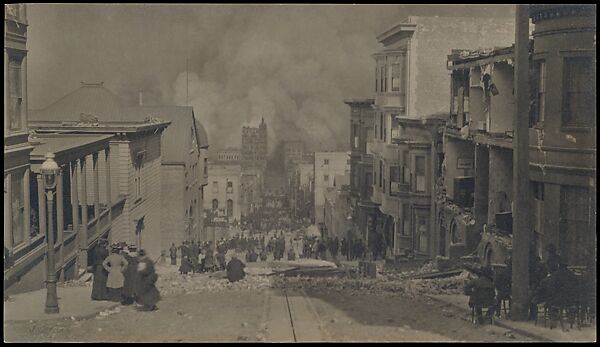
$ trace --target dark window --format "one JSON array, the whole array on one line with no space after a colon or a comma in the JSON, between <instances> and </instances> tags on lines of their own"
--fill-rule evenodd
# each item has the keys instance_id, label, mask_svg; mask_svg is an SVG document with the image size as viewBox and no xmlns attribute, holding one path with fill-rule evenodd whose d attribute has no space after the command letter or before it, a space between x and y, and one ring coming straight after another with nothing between
<instances>
[{"instance_id":1,"label":"dark window","mask_svg":"<svg viewBox=\"0 0 600 347\"><path fill-rule=\"evenodd\" d=\"M530 111L531 117L530 127L531 126L544 121L545 107L546 62L542 60L538 60L534 62L531 83L532 102Z\"/></svg>"},{"instance_id":2,"label":"dark window","mask_svg":"<svg viewBox=\"0 0 600 347\"><path fill-rule=\"evenodd\" d=\"M22 57L20 57L9 55L7 80L6 80L8 92L8 108L9 130L20 130L22 126L22 104L23 100L22 95L23 84L22 77Z\"/></svg>"},{"instance_id":3,"label":"dark window","mask_svg":"<svg viewBox=\"0 0 600 347\"><path fill-rule=\"evenodd\" d=\"M227 202L227 215L228 217L232 217L233 215L233 201L230 199L228 199Z\"/></svg>"},{"instance_id":4,"label":"dark window","mask_svg":"<svg viewBox=\"0 0 600 347\"><path fill-rule=\"evenodd\" d=\"M586 261L583 250L588 245L594 241L590 228L590 202L588 190L587 188L571 186L561 186L560 191L560 207L559 248L562 254L570 265L584 265Z\"/></svg>"},{"instance_id":5,"label":"dark window","mask_svg":"<svg viewBox=\"0 0 600 347\"><path fill-rule=\"evenodd\" d=\"M219 204L217 199L213 199L212 202L212 209L214 210L218 209L218 206Z\"/></svg>"},{"instance_id":6,"label":"dark window","mask_svg":"<svg viewBox=\"0 0 600 347\"><path fill-rule=\"evenodd\" d=\"M379 82L378 75L378 68L376 65L375 72L375 90L377 94L378 91L378 80Z\"/></svg>"},{"instance_id":7,"label":"dark window","mask_svg":"<svg viewBox=\"0 0 600 347\"><path fill-rule=\"evenodd\" d=\"M384 115L381 111L380 113L379 121L380 131L380 139L383 140L384 136Z\"/></svg>"},{"instance_id":8,"label":"dark window","mask_svg":"<svg viewBox=\"0 0 600 347\"><path fill-rule=\"evenodd\" d=\"M396 63L392 65L392 91L400 91L400 87L401 81L400 83L401 75L401 68L400 64Z\"/></svg>"},{"instance_id":9,"label":"dark window","mask_svg":"<svg viewBox=\"0 0 600 347\"><path fill-rule=\"evenodd\" d=\"M383 171L383 162L384 161L380 160L379 164L379 187L382 188Z\"/></svg>"},{"instance_id":10,"label":"dark window","mask_svg":"<svg viewBox=\"0 0 600 347\"><path fill-rule=\"evenodd\" d=\"M416 158L415 156L415 163L416 191L419 192L426 192L425 175L426 170L425 165L425 157L421 156L417 156Z\"/></svg>"},{"instance_id":11,"label":"dark window","mask_svg":"<svg viewBox=\"0 0 600 347\"><path fill-rule=\"evenodd\" d=\"M595 100L595 71L591 57L571 57L564 59L563 106L563 124L574 126L588 126L595 124L595 109L596 105Z\"/></svg>"}]
</instances>

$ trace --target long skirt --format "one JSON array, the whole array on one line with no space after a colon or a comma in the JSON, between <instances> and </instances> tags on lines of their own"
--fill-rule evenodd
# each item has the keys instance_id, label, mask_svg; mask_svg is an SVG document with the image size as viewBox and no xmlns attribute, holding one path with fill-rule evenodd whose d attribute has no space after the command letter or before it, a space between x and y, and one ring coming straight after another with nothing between
<instances>
[{"instance_id":1,"label":"long skirt","mask_svg":"<svg viewBox=\"0 0 600 347\"><path fill-rule=\"evenodd\" d=\"M176 257L171 257L171 265L176 265Z\"/></svg>"},{"instance_id":2,"label":"long skirt","mask_svg":"<svg viewBox=\"0 0 600 347\"><path fill-rule=\"evenodd\" d=\"M160 294L157 288L153 285L152 285L148 288L144 288L143 293L139 293L137 297L137 302L147 308L150 308L156 305L161 298Z\"/></svg>"},{"instance_id":3,"label":"long skirt","mask_svg":"<svg viewBox=\"0 0 600 347\"><path fill-rule=\"evenodd\" d=\"M122 293L122 289L124 288L120 287L122 288L108 288L108 300L111 301L116 302L120 302L123 300Z\"/></svg>"},{"instance_id":4,"label":"long skirt","mask_svg":"<svg viewBox=\"0 0 600 347\"><path fill-rule=\"evenodd\" d=\"M93 282L91 298L93 300L108 300L108 292L106 284L107 284L108 272L101 266L97 266L93 278Z\"/></svg>"}]
</instances>

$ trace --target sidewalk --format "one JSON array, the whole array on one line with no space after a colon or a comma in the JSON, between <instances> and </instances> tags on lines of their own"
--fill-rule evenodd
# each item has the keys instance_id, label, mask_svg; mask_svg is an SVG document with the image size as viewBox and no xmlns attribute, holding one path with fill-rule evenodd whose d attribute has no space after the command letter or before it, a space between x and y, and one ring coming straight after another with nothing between
<instances>
[{"instance_id":1,"label":"sidewalk","mask_svg":"<svg viewBox=\"0 0 600 347\"><path fill-rule=\"evenodd\" d=\"M44 311L46 299L46 289L11 295L8 301L4 301L4 322L21 321L32 321L67 318L75 317L80 319L94 316L99 312L118 306L119 303L104 301L93 301L90 297L92 288L89 286L75 286L71 287L60 287L57 289L58 295L59 313L55 314L46 314Z\"/></svg>"},{"instance_id":2,"label":"sidewalk","mask_svg":"<svg viewBox=\"0 0 600 347\"><path fill-rule=\"evenodd\" d=\"M545 327L541 324L536 325L531 321L522 322L509 320L504 318L499 318L495 317L494 324L540 341L565 342L592 342L596 341L596 327L582 327L580 331L575 327L564 332L559 326L553 329L549 329L549 327ZM468 306L468 297L465 295L426 295L434 300L451 305L462 310L466 313L470 314L470 310Z\"/></svg>"}]
</instances>

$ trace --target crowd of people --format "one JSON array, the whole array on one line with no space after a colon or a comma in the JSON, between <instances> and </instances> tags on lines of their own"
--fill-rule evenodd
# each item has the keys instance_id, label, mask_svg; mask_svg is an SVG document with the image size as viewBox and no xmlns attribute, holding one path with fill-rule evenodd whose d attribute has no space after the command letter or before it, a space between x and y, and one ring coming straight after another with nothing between
<instances>
[{"instance_id":1,"label":"crowd of people","mask_svg":"<svg viewBox=\"0 0 600 347\"><path fill-rule=\"evenodd\" d=\"M91 299L94 300L119 302L124 305L131 305L135 303L141 305L141 310L152 311L158 309L156 305L161 298L158 290L155 285L158 278L153 261L148 257L143 249L138 251L136 247L122 242L111 245L109 253L107 240L101 238L93 251L93 257L87 272L93 273L93 279Z\"/></svg>"},{"instance_id":2,"label":"crowd of people","mask_svg":"<svg viewBox=\"0 0 600 347\"><path fill-rule=\"evenodd\" d=\"M582 275L577 275L570 270L565 259L559 255L555 246L551 244L546 249L548 256L544 263L532 251L529 263L529 320L537 320L538 310L538 305L542 304L553 309L571 306L585 306L595 308L596 277L596 260L594 256L589 256L590 262ZM464 291L469 297L469 306L474 309L477 322L482 323L484 319L482 309L487 308L487 318L500 313L501 303L505 300L509 302L509 310L510 305L512 286L512 259L508 257L503 268L494 271L489 264L481 268L466 267L477 277L465 284Z\"/></svg>"}]
</instances>

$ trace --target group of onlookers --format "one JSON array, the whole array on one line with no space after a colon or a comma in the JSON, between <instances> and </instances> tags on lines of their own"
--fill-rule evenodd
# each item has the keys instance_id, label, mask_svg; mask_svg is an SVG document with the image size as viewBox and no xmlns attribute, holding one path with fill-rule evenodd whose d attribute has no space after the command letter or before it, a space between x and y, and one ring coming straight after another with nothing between
<instances>
[{"instance_id":1,"label":"group of onlookers","mask_svg":"<svg viewBox=\"0 0 600 347\"><path fill-rule=\"evenodd\" d=\"M155 271L154 263L146 254L145 250L139 250L134 246L123 243L111 244L109 253L107 240L101 238L93 250L93 256L88 271L94 273L91 300L105 300L119 302L124 305L129 305L136 303L142 305L142 310L157 310L156 305L160 299L160 294L155 285L158 277Z\"/></svg>"},{"instance_id":2,"label":"group of onlookers","mask_svg":"<svg viewBox=\"0 0 600 347\"><path fill-rule=\"evenodd\" d=\"M547 254L546 262L542 263L540 258L531 253L529 264L529 316L530 320L537 320L538 305L543 304L549 307L586 306L595 308L596 274L596 260L594 256L589 256L589 262L583 275L577 275L569 269L567 262L558 252L555 245L551 244L546 248ZM488 317L500 313L501 304L505 299L510 305L512 286L512 258L508 257L503 268L494 271L490 265L479 268L467 267L467 269L478 277L465 284L464 293L469 296L469 304L475 311L477 322L483 322L482 309L487 308Z\"/></svg>"}]
</instances>

